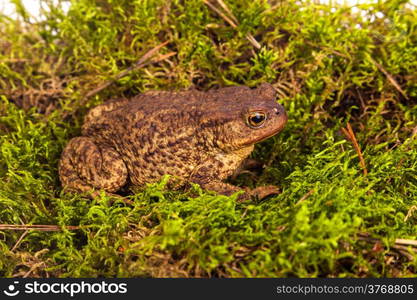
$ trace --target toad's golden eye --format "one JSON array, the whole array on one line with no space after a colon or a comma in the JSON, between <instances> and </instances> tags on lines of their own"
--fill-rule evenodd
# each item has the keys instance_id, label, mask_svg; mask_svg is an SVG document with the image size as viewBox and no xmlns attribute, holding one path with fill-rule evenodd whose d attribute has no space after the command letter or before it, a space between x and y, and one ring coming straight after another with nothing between
<instances>
[{"instance_id":1,"label":"toad's golden eye","mask_svg":"<svg viewBox=\"0 0 417 300\"><path fill-rule=\"evenodd\" d=\"M249 126L256 128L261 127L264 123L266 120L266 114L262 112L253 112L249 113L247 120Z\"/></svg>"}]
</instances>

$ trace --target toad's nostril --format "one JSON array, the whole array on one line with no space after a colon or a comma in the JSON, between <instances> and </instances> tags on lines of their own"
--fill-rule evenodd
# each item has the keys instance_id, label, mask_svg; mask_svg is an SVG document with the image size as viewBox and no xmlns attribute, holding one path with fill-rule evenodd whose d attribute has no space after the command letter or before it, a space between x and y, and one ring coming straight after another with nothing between
<instances>
[{"instance_id":1,"label":"toad's nostril","mask_svg":"<svg viewBox=\"0 0 417 300\"><path fill-rule=\"evenodd\" d=\"M278 108L274 108L275 113L278 115L280 114L280 110Z\"/></svg>"}]
</instances>

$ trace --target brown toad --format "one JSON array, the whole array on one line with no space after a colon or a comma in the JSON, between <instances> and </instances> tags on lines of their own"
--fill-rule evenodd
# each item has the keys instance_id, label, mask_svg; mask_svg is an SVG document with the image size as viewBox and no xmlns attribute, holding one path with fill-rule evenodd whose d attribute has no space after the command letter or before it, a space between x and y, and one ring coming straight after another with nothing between
<instances>
[{"instance_id":1,"label":"brown toad","mask_svg":"<svg viewBox=\"0 0 417 300\"><path fill-rule=\"evenodd\" d=\"M159 180L165 174L170 174L188 181L200 184L203 188L216 191L221 194L229 195L242 189L221 181L233 174L254 149L254 144L264 140L280 132L286 124L287 116L283 107L275 101L276 93L270 84L264 83L254 90L245 86L229 87L204 92L198 91L166 92L153 91L142 94L130 99L111 100L90 110L85 119L82 129L82 136L71 139L63 151L59 166L59 175L64 188L75 191L85 191L102 189L108 192L115 192L128 183L138 187ZM252 196L263 197L276 192L276 187L268 186L251 190L246 189L241 198Z\"/></svg>"}]
</instances>

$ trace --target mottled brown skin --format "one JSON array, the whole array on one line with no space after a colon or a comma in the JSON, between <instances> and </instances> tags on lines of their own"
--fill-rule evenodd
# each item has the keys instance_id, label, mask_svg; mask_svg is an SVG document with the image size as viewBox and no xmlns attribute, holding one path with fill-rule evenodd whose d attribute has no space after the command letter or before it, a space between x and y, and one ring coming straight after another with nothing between
<instances>
[{"instance_id":1,"label":"mottled brown skin","mask_svg":"<svg viewBox=\"0 0 417 300\"><path fill-rule=\"evenodd\" d=\"M251 153L255 144L280 132L285 125L287 118L284 108L275 101L276 94L272 86L266 83L253 90L244 86L223 88L206 92L196 91L168 92L148 92L129 99L111 100L90 110L84 121L81 137L72 138L63 151L59 166L60 179L65 189L82 192L102 189L108 192L115 192L125 185L143 186L147 183L156 182L166 173L188 181L200 184L203 188L216 191L221 194L230 195L242 189L222 181L231 175ZM276 187L268 186L251 190L245 189L242 198L253 196L261 198L277 192ZM259 126L250 121L255 112L266 115L266 120Z\"/></svg>"}]
</instances>

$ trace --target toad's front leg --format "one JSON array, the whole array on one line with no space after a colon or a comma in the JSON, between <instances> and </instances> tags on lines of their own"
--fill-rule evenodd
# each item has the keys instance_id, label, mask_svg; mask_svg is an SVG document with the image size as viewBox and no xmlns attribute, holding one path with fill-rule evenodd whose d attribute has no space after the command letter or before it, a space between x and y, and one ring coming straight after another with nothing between
<instances>
[{"instance_id":1,"label":"toad's front leg","mask_svg":"<svg viewBox=\"0 0 417 300\"><path fill-rule=\"evenodd\" d=\"M108 192L116 192L126 183L128 172L125 164L118 153L109 146L96 144L91 138L85 137L76 137L69 141L63 152L59 164L59 176L64 189L71 191L82 192L90 191L94 189L99 190L104 190Z\"/></svg>"}]
</instances>

